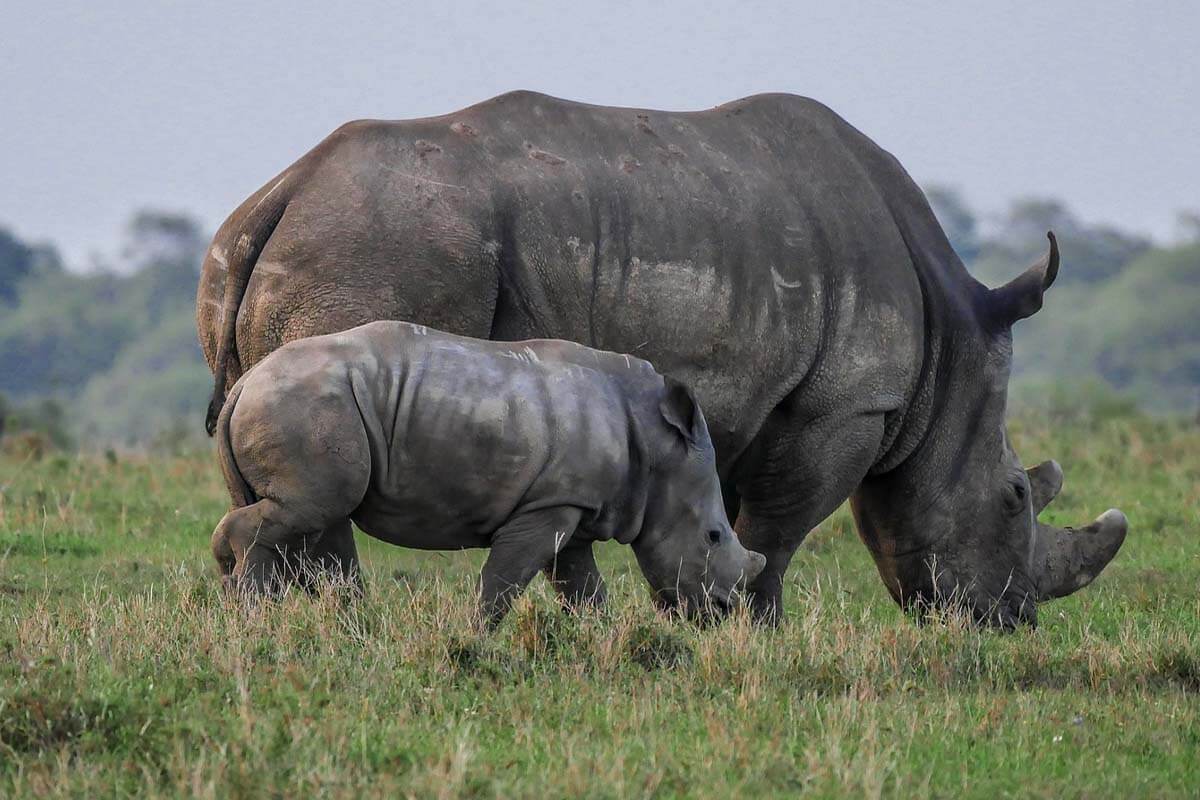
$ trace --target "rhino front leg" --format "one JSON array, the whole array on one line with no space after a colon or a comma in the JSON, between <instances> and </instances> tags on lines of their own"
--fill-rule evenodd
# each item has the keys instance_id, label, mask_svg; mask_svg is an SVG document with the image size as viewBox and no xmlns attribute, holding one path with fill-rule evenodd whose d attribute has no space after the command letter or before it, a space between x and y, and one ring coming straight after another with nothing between
<instances>
[{"instance_id":1,"label":"rhino front leg","mask_svg":"<svg viewBox=\"0 0 1200 800\"><path fill-rule=\"evenodd\" d=\"M742 503L735 527L743 546L766 556L766 566L747 588L752 616L759 622L777 626L782 620L784 575L797 548L812 529L833 512L859 484L877 456L883 433L883 419L881 413L824 416L800 424L775 412L769 418L760 436L767 442L739 488Z\"/></svg>"},{"instance_id":2,"label":"rhino front leg","mask_svg":"<svg viewBox=\"0 0 1200 800\"><path fill-rule=\"evenodd\" d=\"M572 507L554 507L519 514L508 521L493 536L490 553L481 573L478 615L478 624L485 630L493 630L536 574L552 564L557 554L565 548L575 531L581 517L580 509Z\"/></svg>"},{"instance_id":3,"label":"rhino front leg","mask_svg":"<svg viewBox=\"0 0 1200 800\"><path fill-rule=\"evenodd\" d=\"M572 612L587 608L598 608L605 604L607 595L605 583L594 558L593 542L573 540L564 547L545 570L547 578L555 588L564 607Z\"/></svg>"}]
</instances>

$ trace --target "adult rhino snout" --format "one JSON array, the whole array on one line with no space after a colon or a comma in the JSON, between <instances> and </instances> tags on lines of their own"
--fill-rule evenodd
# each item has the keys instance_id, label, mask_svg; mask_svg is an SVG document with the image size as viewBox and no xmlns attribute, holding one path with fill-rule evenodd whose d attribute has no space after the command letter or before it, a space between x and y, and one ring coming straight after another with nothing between
<instances>
[{"instance_id":1,"label":"adult rhino snout","mask_svg":"<svg viewBox=\"0 0 1200 800\"><path fill-rule=\"evenodd\" d=\"M1128 529L1128 519L1119 509L1109 509L1090 524L1078 529L1068 528L1062 529L1037 522L1034 559L1037 596L1039 602L1066 596L1088 585L1115 556L1124 542Z\"/></svg>"},{"instance_id":2,"label":"adult rhino snout","mask_svg":"<svg viewBox=\"0 0 1200 800\"><path fill-rule=\"evenodd\" d=\"M1090 524L1078 529L1056 527L1035 522L1034 576L1038 601L1043 602L1068 595L1088 585L1117 554L1127 534L1128 520L1118 509L1109 509ZM1058 494L1063 486L1063 471L1057 462L1050 460L1031 468L1027 472L1032 492L1033 511L1036 517Z\"/></svg>"}]
</instances>

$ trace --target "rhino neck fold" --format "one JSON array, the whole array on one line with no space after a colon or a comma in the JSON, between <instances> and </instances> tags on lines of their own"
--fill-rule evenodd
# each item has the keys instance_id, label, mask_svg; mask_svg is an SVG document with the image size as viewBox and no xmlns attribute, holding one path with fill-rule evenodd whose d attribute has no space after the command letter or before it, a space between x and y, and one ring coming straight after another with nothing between
<instances>
[{"instance_id":1,"label":"rhino neck fold","mask_svg":"<svg viewBox=\"0 0 1200 800\"><path fill-rule=\"evenodd\" d=\"M854 494L854 508L861 536L878 561L915 557L954 534L955 527L946 516L962 503L954 499L981 476L983 453L1000 452L1006 392L989 384L987 378L991 356L984 341L969 334L962 337L942 337L931 347L913 403L905 414L904 424L884 470L873 469Z\"/></svg>"},{"instance_id":2,"label":"rhino neck fold","mask_svg":"<svg viewBox=\"0 0 1200 800\"><path fill-rule=\"evenodd\" d=\"M654 490L654 477L644 425L638 414L638 404L623 396L627 425L626 437L628 456L624 485L616 488L608 507L602 514L611 520L612 529L603 538L613 538L623 544L631 544L642 535L649 498Z\"/></svg>"},{"instance_id":3,"label":"rhino neck fold","mask_svg":"<svg viewBox=\"0 0 1200 800\"><path fill-rule=\"evenodd\" d=\"M1002 427L1008 373L995 371L997 342L980 317L979 305L986 288L968 274L939 229L913 230L906 222L912 219L908 214L896 220L910 253L910 262L921 291L923 342L922 360L903 407L889 423L880 455L852 499L861 535L877 560L914 557L946 535L945 527L930 524L934 508L967 474L973 444L993 426Z\"/></svg>"},{"instance_id":4,"label":"rhino neck fold","mask_svg":"<svg viewBox=\"0 0 1200 800\"><path fill-rule=\"evenodd\" d=\"M989 349L989 332L981 317L980 308L988 292L986 287L970 275L950 244L919 189L913 184L911 197L889 198L888 207L908 254L908 262L919 287L922 311L923 354L915 382L909 389L904 407L887 421L883 449L868 475L877 476L890 472L914 458L920 459L932 439L945 435L941 430L951 407L960 403L962 388L978 384L982 376L972 373Z\"/></svg>"}]
</instances>

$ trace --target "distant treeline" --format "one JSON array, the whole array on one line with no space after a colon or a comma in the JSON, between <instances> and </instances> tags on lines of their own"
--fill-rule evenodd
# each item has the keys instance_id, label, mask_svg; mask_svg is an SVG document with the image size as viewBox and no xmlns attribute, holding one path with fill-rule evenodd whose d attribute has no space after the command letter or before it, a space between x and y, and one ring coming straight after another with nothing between
<instances>
[{"instance_id":1,"label":"distant treeline","mask_svg":"<svg viewBox=\"0 0 1200 800\"><path fill-rule=\"evenodd\" d=\"M199 266L210 235L194 219L182 214L142 210L129 221L124 246L113 262L81 271L66 269L52 243L28 243L0 227L0 435L24 434L61 448L75 444L131 446L175 445L199 435L211 381L195 337L194 302ZM1178 241L1168 247L1114 227L1083 223L1058 201L1041 199L1018 200L1000 217L983 221L954 190L933 186L927 193L955 248L976 277L992 286L1006 281L1046 250L1045 231L1055 230L1064 256L1060 276L1042 312L1016 328L1014 401L1062 415L1102 408L1194 413L1200 396L1200 217L1181 214Z\"/></svg>"},{"instance_id":2,"label":"distant treeline","mask_svg":"<svg viewBox=\"0 0 1200 800\"><path fill-rule=\"evenodd\" d=\"M114 263L94 265L85 272L66 270L53 245L28 245L0 229L0 397L0 414L7 407L5 426L10 434L16 429L31 429L60 443L137 445L179 442L202 430L204 398L211 390L211 381L196 338L194 306L199 267L210 236L194 219L184 215L147 211L136 214L127 225L124 244Z\"/></svg>"}]
</instances>

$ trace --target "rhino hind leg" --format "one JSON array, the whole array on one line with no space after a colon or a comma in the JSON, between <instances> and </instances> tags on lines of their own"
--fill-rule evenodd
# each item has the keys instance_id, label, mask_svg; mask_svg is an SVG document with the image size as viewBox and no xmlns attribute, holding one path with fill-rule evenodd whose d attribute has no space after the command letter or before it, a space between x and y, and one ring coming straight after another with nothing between
<instances>
[{"instance_id":1,"label":"rhino hind leg","mask_svg":"<svg viewBox=\"0 0 1200 800\"><path fill-rule=\"evenodd\" d=\"M227 552L219 554L214 550L229 585L244 594L255 596L279 594L289 584L300 578L308 559L306 554L317 544L326 524L322 522L315 524L304 521L274 500L262 499L250 505L233 509L224 516L214 533L214 542L223 538ZM234 566L229 570L228 555L232 555Z\"/></svg>"},{"instance_id":2,"label":"rhino hind leg","mask_svg":"<svg viewBox=\"0 0 1200 800\"><path fill-rule=\"evenodd\" d=\"M347 588L356 594L361 594L363 587L359 561L350 520L346 519L329 526L322 532L316 542L310 545L303 554L299 570L300 577L305 588L311 591L319 589L323 580L338 588Z\"/></svg>"},{"instance_id":3,"label":"rhino hind leg","mask_svg":"<svg viewBox=\"0 0 1200 800\"><path fill-rule=\"evenodd\" d=\"M211 550L217 564L223 590L227 592L232 591L235 586L233 574L236 566L236 557L229 540L229 530L236 525L236 518L231 510L218 524L213 533L211 540Z\"/></svg>"}]
</instances>

